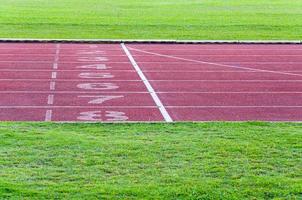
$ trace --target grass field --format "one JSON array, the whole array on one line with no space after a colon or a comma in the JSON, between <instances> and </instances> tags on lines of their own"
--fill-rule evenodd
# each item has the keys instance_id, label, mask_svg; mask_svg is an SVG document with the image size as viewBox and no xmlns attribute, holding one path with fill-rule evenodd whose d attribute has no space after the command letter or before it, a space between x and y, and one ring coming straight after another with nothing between
<instances>
[{"instance_id":1,"label":"grass field","mask_svg":"<svg viewBox=\"0 0 302 200\"><path fill-rule=\"evenodd\" d=\"M302 199L302 124L294 123L267 123L251 122L249 123L190 123L168 124L57 124L35 123L0 123L0 199L21 199L163 199Z\"/></svg>"},{"instance_id":2,"label":"grass field","mask_svg":"<svg viewBox=\"0 0 302 200\"><path fill-rule=\"evenodd\" d=\"M203 1L193 0L139 0L71 0L53 0L49 1L41 0L1 0L0 7L0 37L5 38L96 38L149 39L212 39L216 40L223 39L228 39L232 40L239 39L288 39L301 40L302 30L302 0L230 0L226 1L218 0L207 0Z\"/></svg>"}]
</instances>

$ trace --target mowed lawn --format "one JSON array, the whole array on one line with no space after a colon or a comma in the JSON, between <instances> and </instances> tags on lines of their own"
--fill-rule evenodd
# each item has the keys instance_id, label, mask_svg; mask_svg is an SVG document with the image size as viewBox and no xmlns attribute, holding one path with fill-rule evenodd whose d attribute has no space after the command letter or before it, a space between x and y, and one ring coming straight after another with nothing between
<instances>
[{"instance_id":1,"label":"mowed lawn","mask_svg":"<svg viewBox=\"0 0 302 200\"><path fill-rule=\"evenodd\" d=\"M0 7L0 38L73 38L132 39L198 39L202 40L211 39L218 40L257 39L278 39L301 40L302 30L302 0L229 0L227 1L219 0L123 0L12 0L1 0Z\"/></svg>"},{"instance_id":2,"label":"mowed lawn","mask_svg":"<svg viewBox=\"0 0 302 200\"><path fill-rule=\"evenodd\" d=\"M148 199L285 199L302 199L302 124L296 123L262 123L258 122L240 123L224 123L189 123L167 124L86 124L0 123L0 199Z\"/></svg>"}]
</instances>

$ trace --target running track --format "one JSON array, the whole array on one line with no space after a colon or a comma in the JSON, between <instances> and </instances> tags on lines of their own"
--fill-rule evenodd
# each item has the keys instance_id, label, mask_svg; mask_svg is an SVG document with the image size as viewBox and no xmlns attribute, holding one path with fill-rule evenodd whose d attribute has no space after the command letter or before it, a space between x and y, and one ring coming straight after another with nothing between
<instances>
[{"instance_id":1,"label":"running track","mask_svg":"<svg viewBox=\"0 0 302 200\"><path fill-rule=\"evenodd\" d=\"M243 121L250 120L273 121L302 121L302 45L253 45L207 44L202 45L158 44L66 44L42 43L0 43L0 121L159 121Z\"/></svg>"}]
</instances>

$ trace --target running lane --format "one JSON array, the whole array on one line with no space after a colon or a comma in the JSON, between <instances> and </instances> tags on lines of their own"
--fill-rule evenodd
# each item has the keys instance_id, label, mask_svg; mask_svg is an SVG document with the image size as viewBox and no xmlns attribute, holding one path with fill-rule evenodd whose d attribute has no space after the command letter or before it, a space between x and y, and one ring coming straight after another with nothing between
<instances>
[{"instance_id":1,"label":"running lane","mask_svg":"<svg viewBox=\"0 0 302 200\"><path fill-rule=\"evenodd\" d=\"M161 100L163 104L174 121L241 121L250 120L273 121L302 121L302 45L181 45L137 44L129 44L127 46L133 57L148 79Z\"/></svg>"},{"instance_id":2,"label":"running lane","mask_svg":"<svg viewBox=\"0 0 302 200\"><path fill-rule=\"evenodd\" d=\"M110 122L119 121L162 121L163 117L161 113L140 77L136 71L122 48L120 44L19 44L21 43L12 44L0 43L0 120L5 121L106 121Z\"/></svg>"}]
</instances>

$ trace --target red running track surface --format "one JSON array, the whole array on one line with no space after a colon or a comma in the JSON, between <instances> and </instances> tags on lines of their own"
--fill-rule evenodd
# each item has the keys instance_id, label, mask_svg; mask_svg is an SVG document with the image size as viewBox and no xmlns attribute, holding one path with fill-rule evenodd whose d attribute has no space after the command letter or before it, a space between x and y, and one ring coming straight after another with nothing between
<instances>
[{"instance_id":1,"label":"red running track surface","mask_svg":"<svg viewBox=\"0 0 302 200\"><path fill-rule=\"evenodd\" d=\"M120 44L65 44L43 43L0 43L0 120L5 121L102 121L106 122L127 121L246 121L254 120L267 121L302 121L302 45L262 45L208 44L204 45L160 44L128 44L124 47Z\"/></svg>"}]
</instances>

